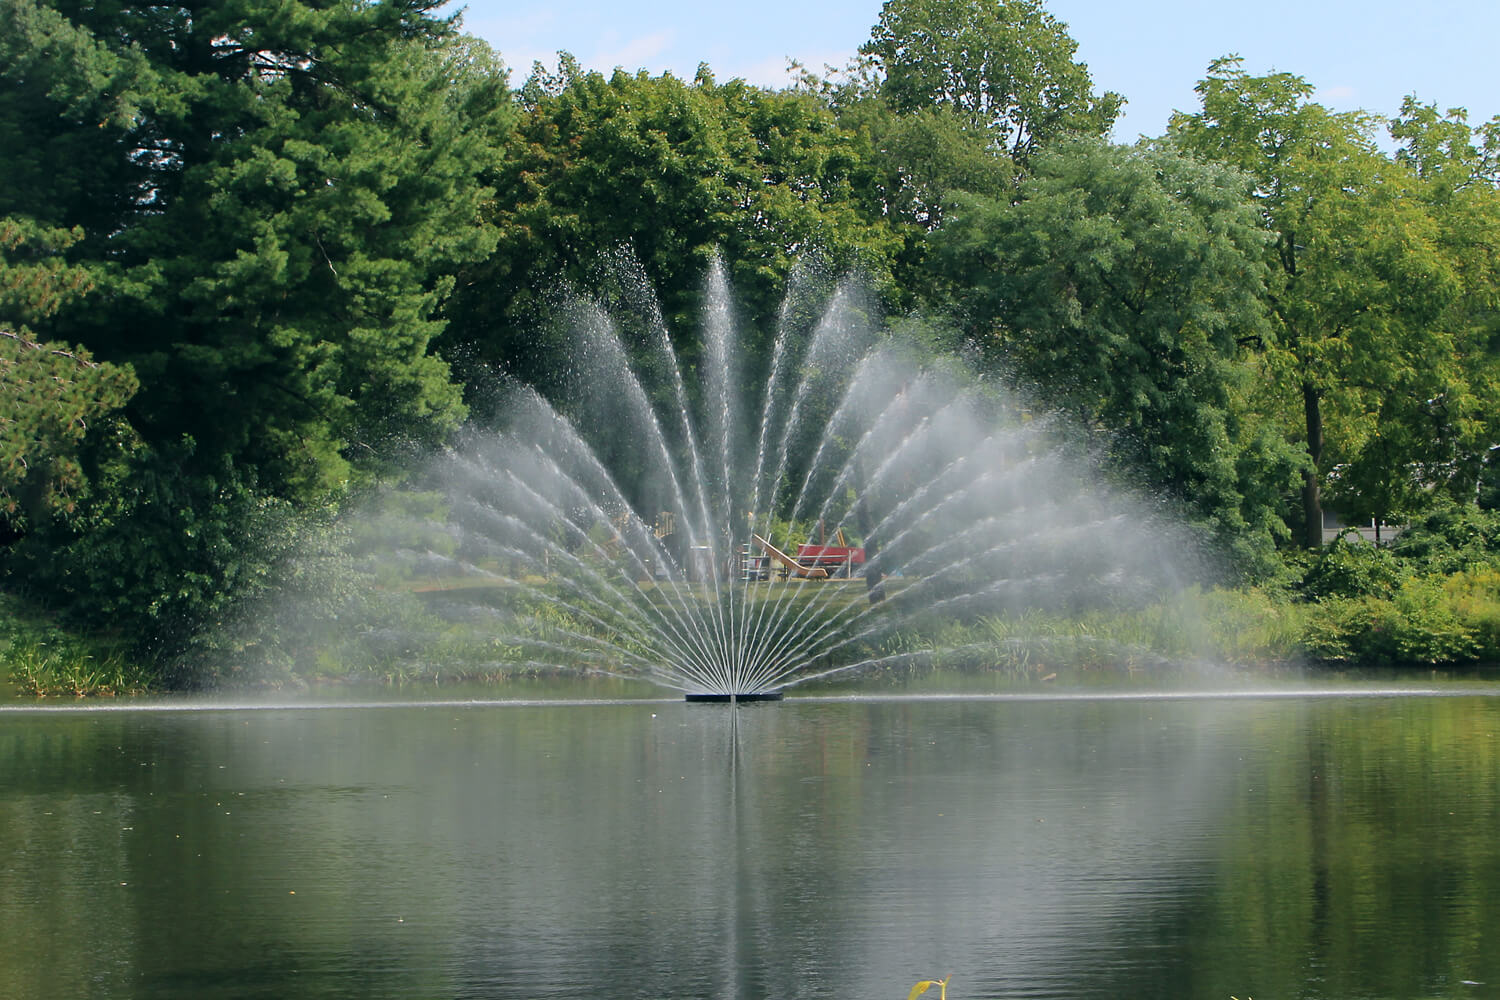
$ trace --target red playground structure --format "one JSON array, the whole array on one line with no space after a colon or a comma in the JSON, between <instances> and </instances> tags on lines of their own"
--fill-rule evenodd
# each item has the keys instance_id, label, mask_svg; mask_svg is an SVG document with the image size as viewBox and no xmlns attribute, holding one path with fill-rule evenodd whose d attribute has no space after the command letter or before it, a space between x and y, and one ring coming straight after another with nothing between
<instances>
[{"instance_id":1,"label":"red playground structure","mask_svg":"<svg viewBox=\"0 0 1500 1000\"><path fill-rule=\"evenodd\" d=\"M795 556L788 555L760 536L753 534L754 544L764 551L764 556L753 555L750 546L746 546L742 554L742 577L748 580L769 579L772 561L778 564L776 576L784 580L791 576L806 579L850 578L856 575L855 567L863 565L866 559L865 548L848 545L841 528L834 533L833 544L826 544L826 539L820 539L820 544L799 544Z\"/></svg>"},{"instance_id":2,"label":"red playground structure","mask_svg":"<svg viewBox=\"0 0 1500 1000\"><path fill-rule=\"evenodd\" d=\"M864 547L848 546L841 528L836 530L833 540L834 544L799 544L796 554L796 563L807 568L823 568L830 576L849 577L855 576L855 567L865 563L865 551Z\"/></svg>"}]
</instances>

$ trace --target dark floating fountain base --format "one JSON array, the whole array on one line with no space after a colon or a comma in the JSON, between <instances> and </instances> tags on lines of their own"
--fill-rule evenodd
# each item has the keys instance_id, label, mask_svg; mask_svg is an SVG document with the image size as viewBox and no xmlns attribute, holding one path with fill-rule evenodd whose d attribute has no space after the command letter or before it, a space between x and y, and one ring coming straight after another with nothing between
<instances>
[{"instance_id":1,"label":"dark floating fountain base","mask_svg":"<svg viewBox=\"0 0 1500 1000\"><path fill-rule=\"evenodd\" d=\"M685 701L692 703L728 703L732 701L743 702L778 701L783 700L783 689L773 689L746 693L738 693L698 692L685 694Z\"/></svg>"}]
</instances>

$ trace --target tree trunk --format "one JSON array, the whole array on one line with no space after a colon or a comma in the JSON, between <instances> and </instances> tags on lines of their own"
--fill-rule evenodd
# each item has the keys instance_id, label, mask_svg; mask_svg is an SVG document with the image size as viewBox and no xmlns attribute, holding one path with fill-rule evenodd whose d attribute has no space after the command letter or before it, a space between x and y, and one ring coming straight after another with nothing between
<instances>
[{"instance_id":1,"label":"tree trunk","mask_svg":"<svg viewBox=\"0 0 1500 1000\"><path fill-rule=\"evenodd\" d=\"M1303 502L1305 522L1304 543L1306 548L1316 550L1322 546L1322 512L1320 490L1320 465L1324 442L1319 391L1311 383L1303 382L1302 389L1306 419L1307 447L1311 465L1304 471Z\"/></svg>"}]
</instances>

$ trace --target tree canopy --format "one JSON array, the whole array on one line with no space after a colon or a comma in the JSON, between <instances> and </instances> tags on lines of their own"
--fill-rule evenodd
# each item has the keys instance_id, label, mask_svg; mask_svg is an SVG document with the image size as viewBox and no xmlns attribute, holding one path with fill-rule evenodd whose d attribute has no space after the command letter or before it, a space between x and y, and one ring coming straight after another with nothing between
<instances>
[{"instance_id":1,"label":"tree canopy","mask_svg":"<svg viewBox=\"0 0 1500 1000\"><path fill-rule=\"evenodd\" d=\"M1175 116L1170 133L1185 149L1241 168L1253 175L1264 226L1272 236L1270 298L1277 323L1278 362L1284 382L1296 394L1296 425L1310 459L1303 487L1303 537L1311 548L1321 544L1323 490L1331 484L1345 513L1386 519L1411 513L1424 495L1450 478L1419 458L1434 424L1445 424L1457 450L1479 447L1470 422L1480 412L1462 360L1468 353L1451 322L1464 297L1463 255L1452 252L1453 221L1441 218L1422 170L1437 174L1441 142L1411 142L1404 157L1387 158L1374 143L1375 118L1361 113L1335 113L1310 100L1312 88L1303 78L1284 73L1251 76L1231 57L1215 62L1198 86L1202 111ZM1415 139L1432 136L1414 119L1397 128Z\"/></svg>"},{"instance_id":2,"label":"tree canopy","mask_svg":"<svg viewBox=\"0 0 1500 1000\"><path fill-rule=\"evenodd\" d=\"M1076 44L1040 0L887 0L863 52L885 76L881 92L897 112L906 113L932 107L947 107L990 132L996 147L1022 162L1058 137L1077 134L1100 137L1108 133L1124 102L1114 91L1096 95L1086 65L1075 60Z\"/></svg>"},{"instance_id":3,"label":"tree canopy","mask_svg":"<svg viewBox=\"0 0 1500 1000\"><path fill-rule=\"evenodd\" d=\"M861 271L887 290L899 237L862 194L868 172L868 146L859 134L843 129L823 104L809 93L765 91L735 80L719 85L705 68L692 83L667 75L583 72L564 54L556 74L538 68L521 91L523 113L495 176L494 223L499 245L484 263L465 272L449 339L476 344L481 354L533 384L547 385L560 357L534 336L561 283L584 286L601 259L628 245L643 266L675 331L693 330L709 262L722 252L751 330L765 330L775 318L784 281L799 257L819 252L836 268Z\"/></svg>"},{"instance_id":4,"label":"tree canopy","mask_svg":"<svg viewBox=\"0 0 1500 1000\"><path fill-rule=\"evenodd\" d=\"M1015 371L1039 406L1062 408L1106 439L1116 472L1154 491L1171 494L1214 528L1218 541L1265 565L1278 536L1280 487L1296 464L1246 408L1245 395L1253 370L1243 346L1263 344L1271 335L1263 282L1265 236L1245 195L1250 180L1234 170L1195 161L1164 145L1129 148L1075 139L1037 157L1014 199L960 199L949 222L935 237L938 257L960 294L967 323L989 352Z\"/></svg>"},{"instance_id":5,"label":"tree canopy","mask_svg":"<svg viewBox=\"0 0 1500 1000\"><path fill-rule=\"evenodd\" d=\"M85 341L104 359L133 363L142 383L129 414L151 441L193 436L202 455L224 455L259 467L265 487L299 498L332 490L404 439L433 440L463 416L458 392L427 345L442 326L436 314L458 263L486 255L494 237L476 222L486 192L476 179L509 115L503 73L471 43L456 45L452 26L427 16L434 4L422 2L268 4L246 0L190 9L127 4L47 7L22 0L7 6L0 132L16 158L0 193L0 215L24 213L42 226L82 230L68 256L97 286L83 307L38 324L38 333Z\"/></svg>"},{"instance_id":6,"label":"tree canopy","mask_svg":"<svg viewBox=\"0 0 1500 1000\"><path fill-rule=\"evenodd\" d=\"M162 542L175 529L136 506L162 503L228 518L226 482L253 507L261 496L299 504L319 502L388 468L413 444L434 444L463 418L461 391L430 347L458 265L487 256L495 238L479 217L490 192L480 181L511 124L510 95L502 65L484 44L464 38L424 0L271 3L246 0L197 7L16 1L0 7L0 134L10 153L0 188L0 217L52 247L52 276L92 290L59 309L17 313L35 329L30 342L83 347L27 352L26 358L73 364L68 392L49 398L51 427L78 427L63 417L79 395L123 412L141 440L131 459L139 475L117 468L110 492L71 520L29 537L28 580L33 587L58 586L83 605L105 596L46 552L71 551L109 578L146 567L128 531ZM189 532L185 561L220 565L255 542L245 523ZM174 587L175 571L164 564L147 591ZM215 554L213 536L239 540Z\"/></svg>"}]
</instances>

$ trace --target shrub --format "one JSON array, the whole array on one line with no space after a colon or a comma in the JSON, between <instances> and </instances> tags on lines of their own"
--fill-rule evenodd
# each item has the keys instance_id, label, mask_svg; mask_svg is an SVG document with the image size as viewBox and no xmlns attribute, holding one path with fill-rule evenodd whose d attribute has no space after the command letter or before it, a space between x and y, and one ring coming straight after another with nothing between
<instances>
[{"instance_id":1,"label":"shrub","mask_svg":"<svg viewBox=\"0 0 1500 1000\"><path fill-rule=\"evenodd\" d=\"M1500 568L1488 567L1455 574L1442 582L1445 597L1459 619L1466 624L1476 645L1474 657L1479 662L1500 663Z\"/></svg>"},{"instance_id":2,"label":"shrub","mask_svg":"<svg viewBox=\"0 0 1500 1000\"><path fill-rule=\"evenodd\" d=\"M1430 665L1472 662L1480 646L1470 625L1461 619L1451 595L1445 591L1440 578L1428 577L1405 581L1394 598L1395 619L1392 626L1394 650L1397 662Z\"/></svg>"},{"instance_id":3,"label":"shrub","mask_svg":"<svg viewBox=\"0 0 1500 1000\"><path fill-rule=\"evenodd\" d=\"M1351 663L1363 656L1367 637L1379 627L1365 598L1333 597L1318 603L1304 621L1300 643L1310 656L1318 660L1333 663Z\"/></svg>"},{"instance_id":4,"label":"shrub","mask_svg":"<svg viewBox=\"0 0 1500 1000\"><path fill-rule=\"evenodd\" d=\"M1369 544L1346 532L1319 553L1303 576L1302 591L1309 597L1315 599L1338 597L1352 598L1368 595L1391 596L1407 572L1390 549Z\"/></svg>"},{"instance_id":5,"label":"shrub","mask_svg":"<svg viewBox=\"0 0 1500 1000\"><path fill-rule=\"evenodd\" d=\"M1458 587L1438 576L1405 579L1392 596L1331 597L1313 605L1302 630L1302 643L1311 657L1327 662L1379 665L1456 665L1477 662L1494 649L1500 629L1500 601L1496 600L1492 582Z\"/></svg>"},{"instance_id":6,"label":"shrub","mask_svg":"<svg viewBox=\"0 0 1500 1000\"><path fill-rule=\"evenodd\" d=\"M1393 542L1390 552L1421 574L1449 574L1484 568L1500 568L1500 511L1487 511L1465 506L1453 506L1436 511L1412 525Z\"/></svg>"}]
</instances>

